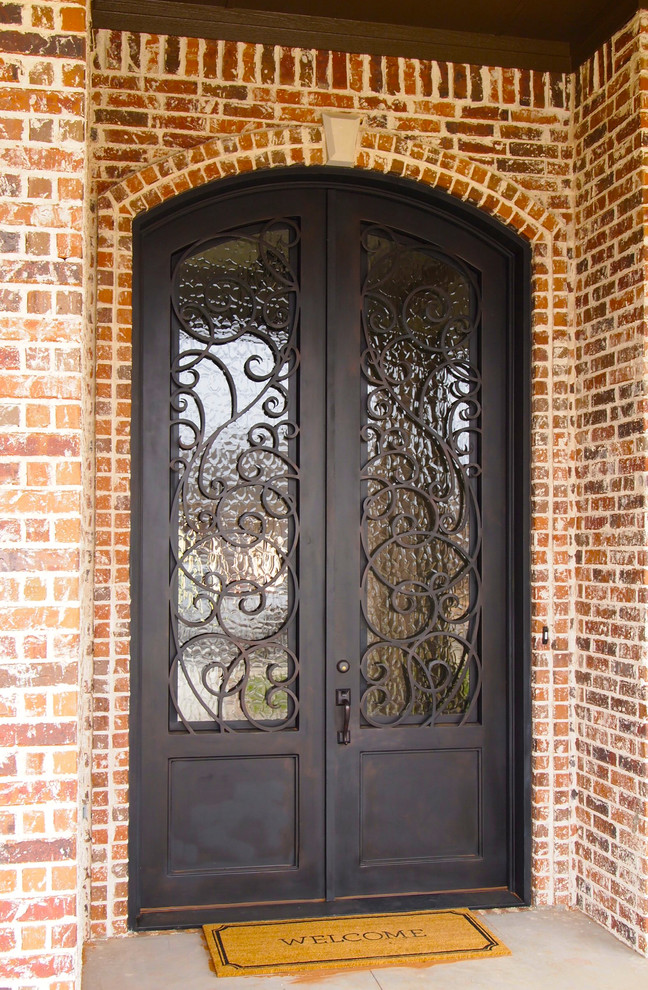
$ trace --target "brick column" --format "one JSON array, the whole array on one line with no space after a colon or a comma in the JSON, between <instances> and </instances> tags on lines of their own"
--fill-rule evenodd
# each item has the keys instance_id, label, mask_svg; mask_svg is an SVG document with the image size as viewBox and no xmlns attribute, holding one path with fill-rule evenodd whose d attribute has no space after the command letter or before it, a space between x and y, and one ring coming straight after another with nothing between
<instances>
[{"instance_id":1,"label":"brick column","mask_svg":"<svg viewBox=\"0 0 648 990\"><path fill-rule=\"evenodd\" d=\"M77 985L80 903L78 823L79 712L84 708L79 695L83 649L82 621L87 582L81 580L88 565L82 492L89 463L83 422L90 396L82 383L89 356L84 347L84 225L86 0L0 4L0 436L0 537L0 813L0 987L70 990Z\"/></svg>"},{"instance_id":2,"label":"brick column","mask_svg":"<svg viewBox=\"0 0 648 990\"><path fill-rule=\"evenodd\" d=\"M646 624L646 565L647 561L646 504L647 361L645 240L648 175L644 157L648 79L646 68L648 18L644 12L609 42L577 73L575 105L575 170L577 266L576 467L576 651L574 660L577 833L574 862L579 906L641 952L648 952L648 736Z\"/></svg>"}]
</instances>

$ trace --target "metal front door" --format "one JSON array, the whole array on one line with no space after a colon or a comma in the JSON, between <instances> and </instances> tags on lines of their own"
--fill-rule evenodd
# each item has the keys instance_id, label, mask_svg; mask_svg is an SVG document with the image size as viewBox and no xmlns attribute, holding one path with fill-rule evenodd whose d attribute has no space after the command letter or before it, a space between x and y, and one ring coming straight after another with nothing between
<instances>
[{"instance_id":1,"label":"metal front door","mask_svg":"<svg viewBox=\"0 0 648 990\"><path fill-rule=\"evenodd\" d=\"M443 202L424 203L394 187L292 169L284 178L194 197L146 217L136 230L134 480L133 798L131 920L137 928L197 923L216 916L252 917L382 908L413 896L429 904L518 904L525 896L523 626L516 613L526 565L512 526L522 509L513 465L524 457L514 429L524 425L514 401L524 374L523 327L516 325L515 252L483 229L460 220Z\"/></svg>"}]
</instances>

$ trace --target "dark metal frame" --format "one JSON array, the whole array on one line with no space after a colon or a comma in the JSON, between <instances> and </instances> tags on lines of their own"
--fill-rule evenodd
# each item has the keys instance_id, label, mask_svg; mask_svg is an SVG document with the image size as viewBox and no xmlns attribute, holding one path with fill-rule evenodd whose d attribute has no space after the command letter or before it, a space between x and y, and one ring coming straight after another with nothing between
<instances>
[{"instance_id":1,"label":"dark metal frame","mask_svg":"<svg viewBox=\"0 0 648 990\"><path fill-rule=\"evenodd\" d=\"M469 901L474 907L492 907L530 904L531 892L531 681L530 658L530 381L531 377L530 294L531 249L520 237L474 207L410 181L333 168L295 167L228 179L190 191L135 219L133 226L134 253L133 308L132 542L135 552L141 544L143 509L139 495L142 479L142 338L137 322L142 296L137 264L139 245L143 232L216 196L222 204L249 191L328 185L345 191L378 192L385 198L417 205L484 239L509 260L509 291L513 357L509 378L510 452L514 468L509 479L511 569L509 641L511 645L508 676L510 771L510 881L508 890L471 891ZM228 909L216 905L196 908L188 922L186 910L161 909L140 917L137 886L140 808L137 803L142 771L140 760L141 696L139 663L131 661L131 757L130 788L132 807L129 843L130 872L129 925L133 929L172 928L226 916L231 919L251 917L259 911L251 905ZM333 902L296 902L272 905L266 913L275 917L324 915L376 910L404 910L431 905L431 894L350 899ZM132 658L141 654L142 563L137 551L131 557L132 595ZM457 896L442 893L433 895L433 904L440 908L455 903Z\"/></svg>"}]
</instances>

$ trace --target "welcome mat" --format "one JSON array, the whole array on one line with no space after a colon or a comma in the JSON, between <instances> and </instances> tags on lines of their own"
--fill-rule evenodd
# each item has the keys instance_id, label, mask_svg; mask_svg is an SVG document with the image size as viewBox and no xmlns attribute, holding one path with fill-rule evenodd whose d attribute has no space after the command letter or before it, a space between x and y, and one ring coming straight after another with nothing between
<instances>
[{"instance_id":1,"label":"welcome mat","mask_svg":"<svg viewBox=\"0 0 648 990\"><path fill-rule=\"evenodd\" d=\"M218 976L280 974L287 975L311 970L361 968L412 964L425 965L471 958L509 955L511 951L469 911L464 908L403 914L364 915L271 922L248 922L202 926Z\"/></svg>"}]
</instances>

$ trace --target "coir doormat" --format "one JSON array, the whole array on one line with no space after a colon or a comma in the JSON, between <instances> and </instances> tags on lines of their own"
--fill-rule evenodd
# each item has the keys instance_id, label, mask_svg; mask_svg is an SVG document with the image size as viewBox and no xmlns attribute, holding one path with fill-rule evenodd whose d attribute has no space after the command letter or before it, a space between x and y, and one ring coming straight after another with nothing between
<instances>
[{"instance_id":1,"label":"coir doormat","mask_svg":"<svg viewBox=\"0 0 648 990\"><path fill-rule=\"evenodd\" d=\"M313 919L205 925L204 931L218 976L265 974L292 974L312 970L360 968L413 964L426 965L471 958L509 955L511 951L467 909L451 909L407 914L364 915Z\"/></svg>"}]
</instances>

